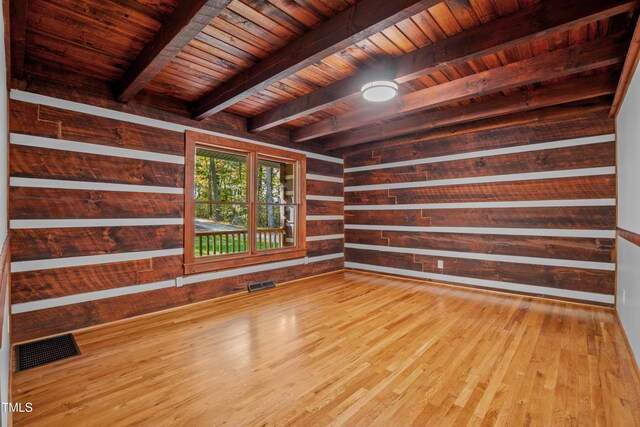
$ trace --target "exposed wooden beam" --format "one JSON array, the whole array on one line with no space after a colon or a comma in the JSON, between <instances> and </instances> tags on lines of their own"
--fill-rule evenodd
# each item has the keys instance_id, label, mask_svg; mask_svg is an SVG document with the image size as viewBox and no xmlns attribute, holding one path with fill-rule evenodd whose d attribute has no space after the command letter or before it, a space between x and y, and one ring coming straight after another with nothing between
<instances>
[{"instance_id":1,"label":"exposed wooden beam","mask_svg":"<svg viewBox=\"0 0 640 427\"><path fill-rule=\"evenodd\" d=\"M190 42L229 4L231 0L192 0L179 3L177 9L140 53L125 73L118 98L122 102L127 102L141 90Z\"/></svg>"},{"instance_id":2,"label":"exposed wooden beam","mask_svg":"<svg viewBox=\"0 0 640 427\"><path fill-rule=\"evenodd\" d=\"M506 115L598 97L614 93L616 86L616 79L606 72L595 77L587 77L559 85L553 85L527 91L504 97L499 97L485 102L473 104L461 107L426 113L402 119L383 125L358 129L350 133L333 136L325 140L323 145L326 150L340 149L368 142L386 139L407 134L449 126Z\"/></svg>"},{"instance_id":3,"label":"exposed wooden beam","mask_svg":"<svg viewBox=\"0 0 640 427\"><path fill-rule=\"evenodd\" d=\"M472 98L566 76L577 73L620 63L624 60L627 44L617 37L611 37L559 50L435 86L403 95L381 105L376 105L359 109L300 128L293 132L292 141L301 142L360 127L376 121L385 120L419 111L433 108Z\"/></svg>"},{"instance_id":4,"label":"exposed wooden beam","mask_svg":"<svg viewBox=\"0 0 640 427\"><path fill-rule=\"evenodd\" d=\"M300 70L418 13L440 2L442 0L397 0L380 2L379 0L362 0L289 44L202 98L195 105L195 118L202 119L223 110L280 80L294 74Z\"/></svg>"},{"instance_id":5,"label":"exposed wooden beam","mask_svg":"<svg viewBox=\"0 0 640 427\"><path fill-rule=\"evenodd\" d=\"M24 75L25 54L26 44L26 25L28 6L28 0L10 0L10 18L11 54L11 73L14 78L22 79Z\"/></svg>"},{"instance_id":6,"label":"exposed wooden beam","mask_svg":"<svg viewBox=\"0 0 640 427\"><path fill-rule=\"evenodd\" d=\"M568 0L561 2L546 1L491 22L463 32L407 54L387 61L371 70L374 74L379 69L391 70L395 71L395 79L399 84L411 80L422 74L428 74L449 67L461 64L475 58L491 54L547 36L633 10L635 1L625 0ZM249 120L249 130L253 132L265 130L305 116L360 96L360 87L366 82L368 72L352 76L280 105Z\"/></svg>"},{"instance_id":7,"label":"exposed wooden beam","mask_svg":"<svg viewBox=\"0 0 640 427\"><path fill-rule=\"evenodd\" d=\"M623 68L610 113L610 117L615 117L617 115L626 95L629 86L637 68L640 60L640 19L638 19Z\"/></svg>"}]
</instances>

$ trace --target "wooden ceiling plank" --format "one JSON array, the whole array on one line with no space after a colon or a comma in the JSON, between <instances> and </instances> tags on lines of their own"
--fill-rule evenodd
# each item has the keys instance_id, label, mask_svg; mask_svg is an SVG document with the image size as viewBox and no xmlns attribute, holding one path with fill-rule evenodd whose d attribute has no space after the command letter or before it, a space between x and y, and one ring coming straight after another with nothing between
<instances>
[{"instance_id":1,"label":"wooden ceiling plank","mask_svg":"<svg viewBox=\"0 0 640 427\"><path fill-rule=\"evenodd\" d=\"M618 37L610 37L591 42L587 44L558 50L545 55L531 58L419 91L406 94L380 105L374 105L346 114L329 118L309 126L298 129L292 134L292 141L301 142L364 126L372 122L389 119L410 113L437 107L472 98L583 72L620 63L624 60L627 44Z\"/></svg>"},{"instance_id":2,"label":"wooden ceiling plank","mask_svg":"<svg viewBox=\"0 0 640 427\"><path fill-rule=\"evenodd\" d=\"M584 77L580 79L559 85L551 85L519 93L505 97L499 97L483 102L472 104L462 107L426 113L402 119L379 126L363 128L350 133L333 136L323 141L323 147L328 150L340 149L368 142L391 138L408 134L476 121L506 115L609 95L615 92L616 84L616 79L608 73L602 73L595 77Z\"/></svg>"},{"instance_id":3,"label":"wooden ceiling plank","mask_svg":"<svg viewBox=\"0 0 640 427\"><path fill-rule=\"evenodd\" d=\"M243 51L247 54L259 59L263 59L269 55L268 51L245 41L240 38L227 33L215 26L209 25L201 32L201 35L206 35L212 38L214 38L227 45L235 47L235 48ZM219 22L219 20L215 20L211 22Z\"/></svg>"},{"instance_id":4,"label":"wooden ceiling plank","mask_svg":"<svg viewBox=\"0 0 640 427\"><path fill-rule=\"evenodd\" d=\"M264 6L255 5L252 7L242 2L232 2L228 5L230 10L277 36L287 40L300 36L304 31L303 29L296 27L285 26L278 22L274 21L270 15L266 13L266 9L271 9L272 5L267 2L263 3Z\"/></svg>"},{"instance_id":5,"label":"wooden ceiling plank","mask_svg":"<svg viewBox=\"0 0 640 427\"><path fill-rule=\"evenodd\" d=\"M466 30L475 27L481 23L479 18L469 0L446 0L446 3L454 16L457 20L461 27Z\"/></svg>"},{"instance_id":6,"label":"wooden ceiling plank","mask_svg":"<svg viewBox=\"0 0 640 427\"><path fill-rule=\"evenodd\" d=\"M66 31L77 31L75 21L88 22L89 26L137 40L150 40L160 27L161 20L165 15L158 15L153 12L153 17L137 10L136 6L131 1L121 2L107 2L100 0L85 0L79 1L61 0L33 1L29 2L29 19L38 19L38 15L47 15L59 19L63 22L67 22L71 25ZM127 13L123 13L119 6L125 7ZM36 21L37 24L42 24L42 21ZM28 27L33 29L33 24Z\"/></svg>"},{"instance_id":7,"label":"wooden ceiling plank","mask_svg":"<svg viewBox=\"0 0 640 427\"><path fill-rule=\"evenodd\" d=\"M212 27L217 29L223 32L229 36L229 40L238 40L250 45L265 52L267 57L274 49L274 45L267 40L262 39L258 37L245 28L238 26L233 23L219 17L212 21Z\"/></svg>"},{"instance_id":8,"label":"wooden ceiling plank","mask_svg":"<svg viewBox=\"0 0 640 427\"><path fill-rule=\"evenodd\" d=\"M198 0L181 3L172 16L168 18L166 22L140 53L125 73L118 97L119 102L127 102L140 91L190 42L229 4L231 0Z\"/></svg>"},{"instance_id":9,"label":"wooden ceiling plank","mask_svg":"<svg viewBox=\"0 0 640 427\"><path fill-rule=\"evenodd\" d=\"M13 77L22 79L24 75L25 54L26 44L27 15L28 5L28 0L16 1L10 1L10 27L11 49L11 68Z\"/></svg>"},{"instance_id":10,"label":"wooden ceiling plank","mask_svg":"<svg viewBox=\"0 0 640 427\"><path fill-rule=\"evenodd\" d=\"M300 70L387 28L392 25L410 17L438 3L441 0L395 0L381 3L375 0L362 0L289 44L222 86L202 98L194 107L197 119L202 119L225 109L278 81L295 73Z\"/></svg>"},{"instance_id":11,"label":"wooden ceiling plank","mask_svg":"<svg viewBox=\"0 0 640 427\"><path fill-rule=\"evenodd\" d=\"M634 8L634 1L622 0L569 0L561 2L544 2L491 22L439 41L433 44L388 61L371 69L374 73L379 69L395 70L395 78L398 83L404 83L425 74L429 74L445 68L457 65L553 34L563 32L575 27L630 11ZM367 79L367 73L361 73L344 79L256 116L250 120L249 129L254 132L263 131L352 99L360 95L360 88Z\"/></svg>"}]
</instances>

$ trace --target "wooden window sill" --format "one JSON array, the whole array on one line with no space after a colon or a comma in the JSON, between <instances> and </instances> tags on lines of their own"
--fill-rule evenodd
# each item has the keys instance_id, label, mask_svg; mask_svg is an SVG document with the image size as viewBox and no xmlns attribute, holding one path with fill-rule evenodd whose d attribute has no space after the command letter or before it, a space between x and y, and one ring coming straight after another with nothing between
<instances>
[{"instance_id":1,"label":"wooden window sill","mask_svg":"<svg viewBox=\"0 0 640 427\"><path fill-rule=\"evenodd\" d=\"M268 263L306 257L306 249L291 249L289 250L267 251L254 255L241 254L197 259L194 263L184 264L184 271L185 275L226 270L228 269Z\"/></svg>"}]
</instances>

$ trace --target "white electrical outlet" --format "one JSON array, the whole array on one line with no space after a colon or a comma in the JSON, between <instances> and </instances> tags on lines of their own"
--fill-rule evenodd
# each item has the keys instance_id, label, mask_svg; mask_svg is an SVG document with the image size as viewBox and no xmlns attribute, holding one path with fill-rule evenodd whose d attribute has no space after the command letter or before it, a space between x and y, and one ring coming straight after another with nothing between
<instances>
[{"instance_id":1,"label":"white electrical outlet","mask_svg":"<svg viewBox=\"0 0 640 427\"><path fill-rule=\"evenodd\" d=\"M183 281L183 277L176 277L175 282L176 280L176 287L182 287L184 285Z\"/></svg>"},{"instance_id":2,"label":"white electrical outlet","mask_svg":"<svg viewBox=\"0 0 640 427\"><path fill-rule=\"evenodd\" d=\"M443 260L439 260L438 259L437 264L438 269L442 269L444 268L444 264Z\"/></svg>"},{"instance_id":3,"label":"white electrical outlet","mask_svg":"<svg viewBox=\"0 0 640 427\"><path fill-rule=\"evenodd\" d=\"M626 304L626 289L623 289L622 292L622 303L623 305Z\"/></svg>"}]
</instances>

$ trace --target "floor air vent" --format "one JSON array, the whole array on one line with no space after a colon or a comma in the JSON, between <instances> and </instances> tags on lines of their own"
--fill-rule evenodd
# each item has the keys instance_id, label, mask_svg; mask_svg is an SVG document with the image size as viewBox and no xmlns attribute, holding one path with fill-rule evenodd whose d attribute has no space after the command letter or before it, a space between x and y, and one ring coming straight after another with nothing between
<instances>
[{"instance_id":1,"label":"floor air vent","mask_svg":"<svg viewBox=\"0 0 640 427\"><path fill-rule=\"evenodd\" d=\"M81 355L74 338L71 334L67 334L38 341L21 344L16 347L16 371L22 371L74 356Z\"/></svg>"},{"instance_id":2,"label":"floor air vent","mask_svg":"<svg viewBox=\"0 0 640 427\"><path fill-rule=\"evenodd\" d=\"M253 292L261 290L273 288L277 285L272 281L266 281L268 282L264 282L252 284L248 284L247 288L249 292Z\"/></svg>"}]
</instances>

